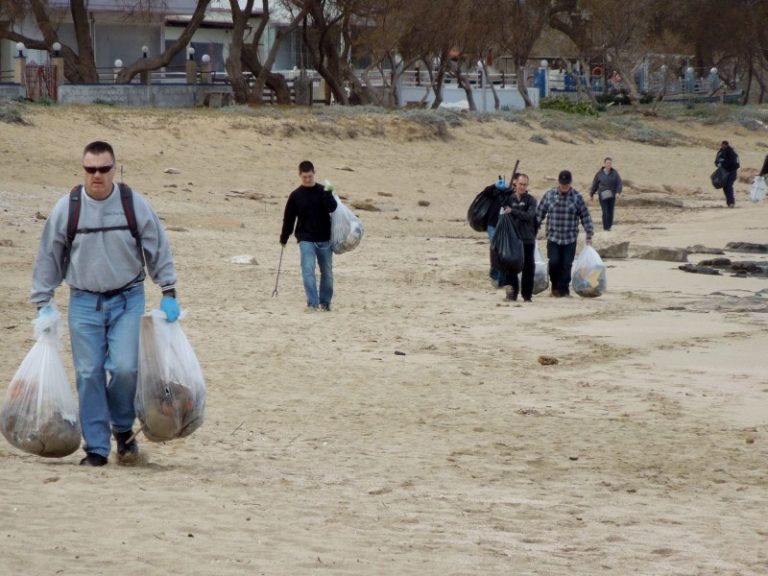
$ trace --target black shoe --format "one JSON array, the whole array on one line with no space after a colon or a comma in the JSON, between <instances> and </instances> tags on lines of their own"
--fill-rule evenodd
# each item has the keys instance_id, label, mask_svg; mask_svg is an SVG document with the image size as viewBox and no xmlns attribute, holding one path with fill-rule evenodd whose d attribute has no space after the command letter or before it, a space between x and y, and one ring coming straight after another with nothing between
<instances>
[{"instance_id":1,"label":"black shoe","mask_svg":"<svg viewBox=\"0 0 768 576\"><path fill-rule=\"evenodd\" d=\"M505 287L506 297L506 299L512 301L517 301L518 297L518 292L510 285L509 285Z\"/></svg>"},{"instance_id":2,"label":"black shoe","mask_svg":"<svg viewBox=\"0 0 768 576\"><path fill-rule=\"evenodd\" d=\"M529 302L528 303L532 302L532 299L530 298L523 298L524 303L525 302Z\"/></svg>"},{"instance_id":3,"label":"black shoe","mask_svg":"<svg viewBox=\"0 0 768 576\"><path fill-rule=\"evenodd\" d=\"M79 465L89 466L93 466L97 467L106 465L108 462L108 458L96 453L87 452L85 457L80 461Z\"/></svg>"},{"instance_id":4,"label":"black shoe","mask_svg":"<svg viewBox=\"0 0 768 576\"><path fill-rule=\"evenodd\" d=\"M113 434L117 443L117 460L118 464L134 464L137 460L139 451L137 443L135 439L135 435L132 430L122 432L114 432Z\"/></svg>"},{"instance_id":5,"label":"black shoe","mask_svg":"<svg viewBox=\"0 0 768 576\"><path fill-rule=\"evenodd\" d=\"M321 303L320 306L320 310L328 312L332 311L331 310L331 305L328 303Z\"/></svg>"}]
</instances>

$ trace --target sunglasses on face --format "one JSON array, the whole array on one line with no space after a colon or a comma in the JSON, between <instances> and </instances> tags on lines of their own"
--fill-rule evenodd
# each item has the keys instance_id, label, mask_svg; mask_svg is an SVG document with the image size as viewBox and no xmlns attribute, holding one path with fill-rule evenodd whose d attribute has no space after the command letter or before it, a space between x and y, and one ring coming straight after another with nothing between
<instances>
[{"instance_id":1,"label":"sunglasses on face","mask_svg":"<svg viewBox=\"0 0 768 576\"><path fill-rule=\"evenodd\" d=\"M109 165L96 167L88 166L83 166L84 170L89 174L96 174L94 173L106 174L112 170L115 164Z\"/></svg>"}]
</instances>

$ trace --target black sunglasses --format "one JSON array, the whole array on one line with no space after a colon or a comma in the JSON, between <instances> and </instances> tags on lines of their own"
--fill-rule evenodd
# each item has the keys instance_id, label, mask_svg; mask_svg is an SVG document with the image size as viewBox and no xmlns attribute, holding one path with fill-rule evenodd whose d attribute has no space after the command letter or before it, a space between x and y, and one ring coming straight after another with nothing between
<instances>
[{"instance_id":1,"label":"black sunglasses","mask_svg":"<svg viewBox=\"0 0 768 576\"><path fill-rule=\"evenodd\" d=\"M112 165L100 166L101 167L83 166L83 167L86 172L90 174L94 174L97 172L101 174L106 174L112 170L115 164L110 164Z\"/></svg>"}]
</instances>

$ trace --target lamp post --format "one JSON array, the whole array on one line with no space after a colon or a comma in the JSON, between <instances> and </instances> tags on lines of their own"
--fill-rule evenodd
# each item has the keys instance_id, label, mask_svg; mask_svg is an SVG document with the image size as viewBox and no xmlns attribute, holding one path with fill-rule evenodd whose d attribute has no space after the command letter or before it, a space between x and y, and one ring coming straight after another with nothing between
<instances>
[{"instance_id":1,"label":"lamp post","mask_svg":"<svg viewBox=\"0 0 768 576\"><path fill-rule=\"evenodd\" d=\"M56 87L56 94L59 86L65 83L64 68L64 61L61 53L62 45L57 41L52 44L52 57L51 62L55 69Z\"/></svg>"},{"instance_id":2,"label":"lamp post","mask_svg":"<svg viewBox=\"0 0 768 576\"><path fill-rule=\"evenodd\" d=\"M201 79L202 83L206 84L210 84L212 79L212 70L211 59L208 54L204 54L201 59L202 63Z\"/></svg>"},{"instance_id":3,"label":"lamp post","mask_svg":"<svg viewBox=\"0 0 768 576\"><path fill-rule=\"evenodd\" d=\"M149 85L149 70L144 69L140 73L140 82L145 85ZM145 45L141 47L142 55L142 59L145 60L148 58L149 48Z\"/></svg>"},{"instance_id":4,"label":"lamp post","mask_svg":"<svg viewBox=\"0 0 768 576\"><path fill-rule=\"evenodd\" d=\"M14 73L14 82L25 86L25 79L26 59L24 54L25 46L22 42L17 42L15 46L16 50Z\"/></svg>"},{"instance_id":5,"label":"lamp post","mask_svg":"<svg viewBox=\"0 0 768 576\"><path fill-rule=\"evenodd\" d=\"M186 75L186 80L187 84L196 84L196 63L194 59L195 50L193 46L189 45L187 48Z\"/></svg>"},{"instance_id":6,"label":"lamp post","mask_svg":"<svg viewBox=\"0 0 768 576\"><path fill-rule=\"evenodd\" d=\"M115 83L117 83L117 77L123 66L123 61L120 59L116 59L114 62L114 77Z\"/></svg>"}]
</instances>

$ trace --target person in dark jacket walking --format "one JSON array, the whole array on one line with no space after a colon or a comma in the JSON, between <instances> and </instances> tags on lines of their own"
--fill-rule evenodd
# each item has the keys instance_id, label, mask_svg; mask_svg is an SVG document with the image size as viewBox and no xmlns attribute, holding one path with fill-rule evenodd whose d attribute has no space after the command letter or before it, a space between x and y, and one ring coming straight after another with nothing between
<instances>
[{"instance_id":1,"label":"person in dark jacket walking","mask_svg":"<svg viewBox=\"0 0 768 576\"><path fill-rule=\"evenodd\" d=\"M535 268L534 253L537 229L536 220L536 199L528 192L529 178L526 174L521 173L516 176L515 192L507 198L503 209L505 214L510 214L520 238L523 243L524 259L521 281L518 281L518 275L514 274L507 278L508 284L505 288L506 299L516 301L520 293L525 302L531 302L533 292Z\"/></svg>"},{"instance_id":2,"label":"person in dark jacket walking","mask_svg":"<svg viewBox=\"0 0 768 576\"><path fill-rule=\"evenodd\" d=\"M760 171L759 176L764 177L768 176L768 155L765 156L764 162Z\"/></svg>"},{"instance_id":3,"label":"person in dark jacket walking","mask_svg":"<svg viewBox=\"0 0 768 576\"><path fill-rule=\"evenodd\" d=\"M295 227L295 235L299 244L301 269L308 310L322 309L330 312L333 293L333 280L331 239L331 221L330 214L336 210L337 203L331 191L316 183L314 165L309 161L303 161L299 165L300 186L291 193L285 206L282 229L280 237L280 245L285 246ZM318 264L320 271L320 286L318 291L315 271Z\"/></svg>"},{"instance_id":4,"label":"person in dark jacket walking","mask_svg":"<svg viewBox=\"0 0 768 576\"><path fill-rule=\"evenodd\" d=\"M593 202L595 194L598 196L602 212L602 223L604 231L610 231L613 225L615 205L621 195L623 188L622 180L619 174L612 166L612 158L606 157L603 163L603 167L595 174L590 191L590 198Z\"/></svg>"},{"instance_id":5,"label":"person in dark jacket walking","mask_svg":"<svg viewBox=\"0 0 768 576\"><path fill-rule=\"evenodd\" d=\"M715 164L718 168L722 168L727 174L723 189L728 207L732 209L735 205L734 190L733 186L737 176L737 172L740 165L738 155L735 151L729 144L728 140L723 140L720 149L717 153L715 160Z\"/></svg>"}]
</instances>

